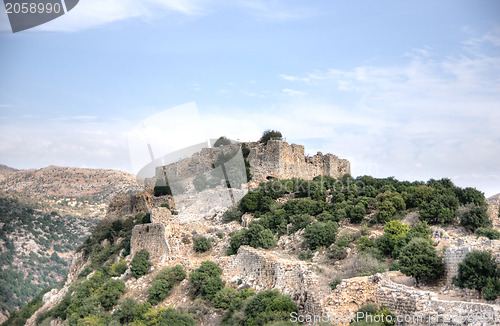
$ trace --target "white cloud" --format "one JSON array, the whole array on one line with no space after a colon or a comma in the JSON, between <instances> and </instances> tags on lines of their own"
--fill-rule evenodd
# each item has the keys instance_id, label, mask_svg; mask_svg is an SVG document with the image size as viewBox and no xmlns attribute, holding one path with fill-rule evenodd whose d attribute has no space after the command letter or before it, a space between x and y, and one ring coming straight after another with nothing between
<instances>
[{"instance_id":1,"label":"white cloud","mask_svg":"<svg viewBox=\"0 0 500 326\"><path fill-rule=\"evenodd\" d=\"M307 93L302 91L290 89L288 88L286 88L282 90L282 93L288 95L292 95L292 96L296 95L303 96L301 95L306 95Z\"/></svg>"}]
</instances>

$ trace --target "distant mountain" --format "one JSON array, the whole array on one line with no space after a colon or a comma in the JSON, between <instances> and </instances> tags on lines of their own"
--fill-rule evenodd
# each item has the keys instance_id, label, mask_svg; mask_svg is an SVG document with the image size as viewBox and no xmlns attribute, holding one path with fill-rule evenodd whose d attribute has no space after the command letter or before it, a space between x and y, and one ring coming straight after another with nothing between
<instances>
[{"instance_id":1,"label":"distant mountain","mask_svg":"<svg viewBox=\"0 0 500 326\"><path fill-rule=\"evenodd\" d=\"M7 166L2 164L0 164L0 181L4 180L6 178L10 175L14 173L19 171L19 170Z\"/></svg>"},{"instance_id":2,"label":"distant mountain","mask_svg":"<svg viewBox=\"0 0 500 326\"><path fill-rule=\"evenodd\" d=\"M0 174L5 177L0 179L0 190L10 193L14 192L24 194L32 198L37 198L50 196L61 197L75 197L90 200L97 202L108 202L115 195L119 193L129 193L143 190L138 184L134 175L126 172L108 169L91 169L50 166L45 168L39 169L22 170L20 171L4 166L0 167Z\"/></svg>"},{"instance_id":3,"label":"distant mountain","mask_svg":"<svg viewBox=\"0 0 500 326\"><path fill-rule=\"evenodd\" d=\"M500 193L497 194L488 198L488 200L496 201L500 201Z\"/></svg>"}]
</instances>

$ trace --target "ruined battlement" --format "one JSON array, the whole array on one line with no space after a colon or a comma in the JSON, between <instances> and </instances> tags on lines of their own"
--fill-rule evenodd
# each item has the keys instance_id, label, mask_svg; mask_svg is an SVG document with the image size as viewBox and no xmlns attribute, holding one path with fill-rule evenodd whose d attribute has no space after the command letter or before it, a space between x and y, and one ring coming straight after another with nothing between
<instances>
[{"instance_id":1,"label":"ruined battlement","mask_svg":"<svg viewBox=\"0 0 500 326\"><path fill-rule=\"evenodd\" d=\"M318 277L305 263L288 260L266 252L265 250L257 249L247 246L243 246L239 248L237 255L227 257L223 257L218 261L223 270L223 277L234 284L241 280L242 284L250 286L258 291L272 289L277 289L286 294L290 295L292 300L296 303L300 314L314 314L319 315L322 311L320 303L321 292L318 285Z\"/></svg>"},{"instance_id":2,"label":"ruined battlement","mask_svg":"<svg viewBox=\"0 0 500 326\"><path fill-rule=\"evenodd\" d=\"M246 144L250 152L247 158L250 165L250 170L254 180L266 180L267 176L282 179L295 177L310 180L316 176L321 175L326 175L338 178L346 174L350 174L350 162L331 154L324 155L320 152L311 157L305 156L305 150L303 145L292 144L279 140L270 140L265 143L251 142ZM199 174L210 171L213 167L214 159L222 154L232 154L237 153L241 154L240 144L234 144L215 148L204 148L190 157L188 157L166 166L164 172L163 167L156 168L156 177L161 179L165 172L170 177L180 180L193 177Z\"/></svg>"},{"instance_id":3,"label":"ruined battlement","mask_svg":"<svg viewBox=\"0 0 500 326\"><path fill-rule=\"evenodd\" d=\"M278 140L270 140L266 143L248 143L249 151L248 160L250 164L250 170L255 180L264 180L269 176L277 178L284 179L295 177L310 180L316 176L323 175L339 178L345 174L350 174L350 162L344 159L340 159L336 156L332 154L326 154L324 155L320 152L311 157L305 156L305 150L303 145L291 144Z\"/></svg>"}]
</instances>

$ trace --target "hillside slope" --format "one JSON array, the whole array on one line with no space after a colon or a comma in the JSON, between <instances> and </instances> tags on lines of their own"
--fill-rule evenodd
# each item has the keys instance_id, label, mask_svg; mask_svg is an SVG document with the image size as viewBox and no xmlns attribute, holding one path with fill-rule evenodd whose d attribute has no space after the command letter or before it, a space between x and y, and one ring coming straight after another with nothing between
<instances>
[{"instance_id":1,"label":"hillside slope","mask_svg":"<svg viewBox=\"0 0 500 326\"><path fill-rule=\"evenodd\" d=\"M138 184L134 175L121 171L106 169L90 169L51 166L41 169L34 169L18 171L11 171L5 175L4 179L0 181L0 190L11 193L16 192L25 194L29 196L38 198L50 196L61 197L77 197L98 202L108 202L112 197L118 193L126 193L139 191L143 189Z\"/></svg>"}]
</instances>

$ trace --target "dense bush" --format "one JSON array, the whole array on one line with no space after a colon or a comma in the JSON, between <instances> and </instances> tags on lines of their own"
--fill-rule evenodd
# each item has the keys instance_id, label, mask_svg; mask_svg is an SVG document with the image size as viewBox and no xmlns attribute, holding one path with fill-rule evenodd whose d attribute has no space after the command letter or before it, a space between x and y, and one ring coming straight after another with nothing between
<instances>
[{"instance_id":1,"label":"dense bush","mask_svg":"<svg viewBox=\"0 0 500 326\"><path fill-rule=\"evenodd\" d=\"M492 227L480 227L475 230L475 235L476 233L479 237L480 236L486 237L492 240L495 240L500 239L500 232Z\"/></svg>"},{"instance_id":2,"label":"dense bush","mask_svg":"<svg viewBox=\"0 0 500 326\"><path fill-rule=\"evenodd\" d=\"M384 273L387 269L387 265L383 262L379 260L375 257L368 253L359 253L354 259L346 268L347 272L352 273L351 276L367 276L372 275L378 273Z\"/></svg>"},{"instance_id":3,"label":"dense bush","mask_svg":"<svg viewBox=\"0 0 500 326\"><path fill-rule=\"evenodd\" d=\"M467 254L464 260L458 264L458 272L457 276L453 278L453 284L459 287L464 288L475 289L480 291L487 286L486 293L482 294L488 297L488 300L494 300L500 293L500 289L497 288L498 283L497 281L500 277L500 270L495 259L490 251L479 251L475 250Z\"/></svg>"},{"instance_id":4,"label":"dense bush","mask_svg":"<svg viewBox=\"0 0 500 326\"><path fill-rule=\"evenodd\" d=\"M181 265L177 265L173 267L165 267L159 271L153 280L150 288L149 289L149 295L148 302L153 306L164 300L169 294L170 290L186 278L186 273Z\"/></svg>"},{"instance_id":5,"label":"dense bush","mask_svg":"<svg viewBox=\"0 0 500 326\"><path fill-rule=\"evenodd\" d=\"M138 278L142 276L147 274L149 269L152 264L149 259L149 252L145 249L141 250L135 254L131 262L131 270L133 277Z\"/></svg>"},{"instance_id":6,"label":"dense bush","mask_svg":"<svg viewBox=\"0 0 500 326\"><path fill-rule=\"evenodd\" d=\"M378 195L377 196L377 212L375 216L376 220L380 223L384 223L388 221L395 215L399 212L401 212L406 209L406 204L404 200L400 194L396 192L391 191L387 191Z\"/></svg>"},{"instance_id":7,"label":"dense bush","mask_svg":"<svg viewBox=\"0 0 500 326\"><path fill-rule=\"evenodd\" d=\"M322 246L329 247L333 242L334 244L338 230L338 225L334 222L328 221L326 222L316 222L306 227L304 234L304 238L305 238L308 246L311 250L315 250Z\"/></svg>"},{"instance_id":8,"label":"dense bush","mask_svg":"<svg viewBox=\"0 0 500 326\"><path fill-rule=\"evenodd\" d=\"M109 272L110 276L119 276L123 274L127 269L128 268L126 260L122 258L117 262L113 263L110 267L110 268Z\"/></svg>"},{"instance_id":9,"label":"dense bush","mask_svg":"<svg viewBox=\"0 0 500 326\"><path fill-rule=\"evenodd\" d=\"M205 299L210 300L214 299L215 295L219 291L224 287L224 283L220 277L222 274L222 270L215 262L207 260L202 262L199 268L193 271L190 275L189 279L193 287L193 295L201 295Z\"/></svg>"},{"instance_id":10,"label":"dense bush","mask_svg":"<svg viewBox=\"0 0 500 326\"><path fill-rule=\"evenodd\" d=\"M135 302L132 298L127 298L121 302L120 306L116 309L113 315L112 320L108 325L165 325L192 326L196 325L194 320L189 314L184 314L173 308L165 308L161 307L157 309L151 309L151 305L148 303L142 303L142 304ZM83 324L86 325L98 325L96 324Z\"/></svg>"},{"instance_id":11,"label":"dense bush","mask_svg":"<svg viewBox=\"0 0 500 326\"><path fill-rule=\"evenodd\" d=\"M386 223L384 229L384 234L376 240L376 244L383 254L387 256L391 255L399 239L405 237L408 231L409 231L409 227L398 220L394 220Z\"/></svg>"},{"instance_id":12,"label":"dense bush","mask_svg":"<svg viewBox=\"0 0 500 326\"><path fill-rule=\"evenodd\" d=\"M399 255L399 259L400 269L405 275L414 277L418 282L423 281L430 282L436 280L441 276L443 269L443 265L442 258L438 256L435 248L426 239L414 238L402 249Z\"/></svg>"},{"instance_id":13,"label":"dense bush","mask_svg":"<svg viewBox=\"0 0 500 326\"><path fill-rule=\"evenodd\" d=\"M237 306L231 306L229 311L224 318L222 325L253 325L257 326L272 325L279 325L273 322L290 321L290 314L299 311L289 296L282 295L278 290L266 290L250 296L242 303Z\"/></svg>"},{"instance_id":14,"label":"dense bush","mask_svg":"<svg viewBox=\"0 0 500 326\"><path fill-rule=\"evenodd\" d=\"M236 253L240 246L245 245L249 245L255 248L261 248L268 249L272 248L276 246L276 240L270 230L265 228L260 224L256 222L251 222L249 228L244 228L231 236L230 245L230 250L232 254Z\"/></svg>"},{"instance_id":15,"label":"dense bush","mask_svg":"<svg viewBox=\"0 0 500 326\"><path fill-rule=\"evenodd\" d=\"M113 319L117 321L123 325L128 325L135 321L141 320L143 315L147 313L151 309L151 305L147 302L142 304L138 303L132 298L127 298L120 302L120 304L113 314Z\"/></svg>"},{"instance_id":16,"label":"dense bush","mask_svg":"<svg viewBox=\"0 0 500 326\"><path fill-rule=\"evenodd\" d=\"M106 310L110 310L118 301L118 300L125 290L125 284L123 280L118 280L110 279L105 283L103 287L103 291L99 298L99 302L100 302L102 307Z\"/></svg>"},{"instance_id":17,"label":"dense bush","mask_svg":"<svg viewBox=\"0 0 500 326\"><path fill-rule=\"evenodd\" d=\"M440 194L442 195L435 196L433 200L420 206L420 217L422 221L426 221L431 224L447 224L453 221L456 211L459 205L459 201L454 194Z\"/></svg>"},{"instance_id":18,"label":"dense bush","mask_svg":"<svg viewBox=\"0 0 500 326\"><path fill-rule=\"evenodd\" d=\"M491 227L492 223L488 215L487 210L487 206L474 206L469 210L463 213L460 219L460 224L465 227L473 231L480 227L484 228L485 227Z\"/></svg>"},{"instance_id":19,"label":"dense bush","mask_svg":"<svg viewBox=\"0 0 500 326\"><path fill-rule=\"evenodd\" d=\"M243 214L238 208L237 206L236 206L229 209L225 212L224 213L222 219L224 223L228 223L232 221L236 221L241 222L241 218Z\"/></svg>"},{"instance_id":20,"label":"dense bush","mask_svg":"<svg viewBox=\"0 0 500 326\"><path fill-rule=\"evenodd\" d=\"M212 241L209 238L201 236L194 239L193 243L193 247L196 252L205 252L211 249L212 245Z\"/></svg>"}]
</instances>

